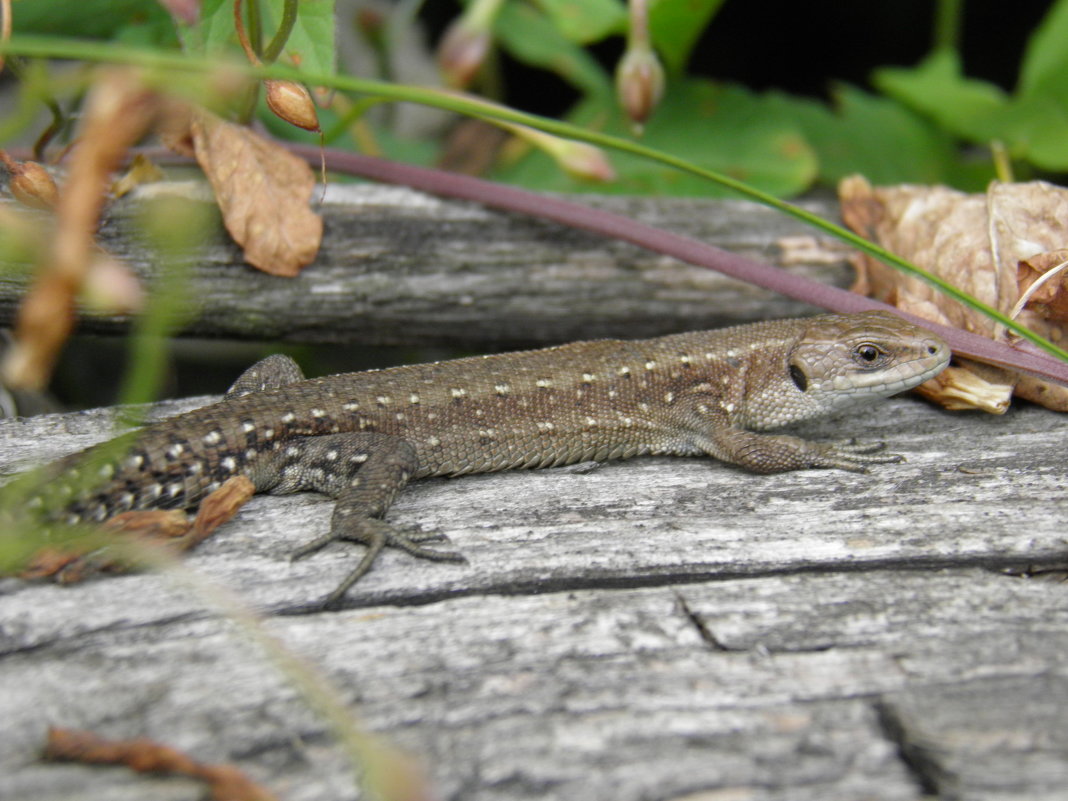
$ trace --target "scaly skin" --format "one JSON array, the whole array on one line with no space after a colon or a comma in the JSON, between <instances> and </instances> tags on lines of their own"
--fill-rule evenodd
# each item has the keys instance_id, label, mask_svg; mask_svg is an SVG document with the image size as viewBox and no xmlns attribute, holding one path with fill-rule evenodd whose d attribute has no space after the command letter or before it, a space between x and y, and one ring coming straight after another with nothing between
<instances>
[{"instance_id":1,"label":"scaly skin","mask_svg":"<svg viewBox=\"0 0 1068 801\"><path fill-rule=\"evenodd\" d=\"M392 545L424 558L458 560L459 555L428 549L381 520L398 492L411 479L624 458L647 454L714 457L763 474L811 467L865 471L868 464L900 460L871 446L818 444L795 437L758 433L909 389L936 375L949 363L949 349L940 339L885 311L772 322L637 341L599 340L544 349L303 380L296 365L280 356L265 360L244 373L224 400L135 432L104 461L91 458L105 444L57 462L48 473L55 478L33 503L61 522L100 521L130 509L192 507L229 477L244 473L260 492L320 491L337 499L330 533L297 551L303 556L334 540L358 541L369 547L359 565L327 602L334 603L368 569L383 546Z\"/></svg>"}]
</instances>

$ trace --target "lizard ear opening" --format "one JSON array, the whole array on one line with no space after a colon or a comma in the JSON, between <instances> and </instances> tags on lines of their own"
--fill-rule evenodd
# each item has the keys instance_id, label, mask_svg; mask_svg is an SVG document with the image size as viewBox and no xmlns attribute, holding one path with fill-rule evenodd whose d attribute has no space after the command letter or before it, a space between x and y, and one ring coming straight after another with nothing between
<instances>
[{"instance_id":1,"label":"lizard ear opening","mask_svg":"<svg viewBox=\"0 0 1068 801\"><path fill-rule=\"evenodd\" d=\"M793 382L801 392L806 392L808 385L808 379L801 367L796 364L791 364L789 367L789 373Z\"/></svg>"}]
</instances>

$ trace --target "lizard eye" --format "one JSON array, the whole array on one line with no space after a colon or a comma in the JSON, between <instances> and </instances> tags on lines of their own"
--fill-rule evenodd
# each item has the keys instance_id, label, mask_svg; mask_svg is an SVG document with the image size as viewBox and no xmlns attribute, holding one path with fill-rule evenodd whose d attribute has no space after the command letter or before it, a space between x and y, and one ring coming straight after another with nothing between
<instances>
[{"instance_id":1,"label":"lizard eye","mask_svg":"<svg viewBox=\"0 0 1068 801\"><path fill-rule=\"evenodd\" d=\"M807 390L808 382L807 377L801 368L795 364L791 364L789 367L789 374L792 380L797 387L799 391L804 392Z\"/></svg>"},{"instance_id":2,"label":"lizard eye","mask_svg":"<svg viewBox=\"0 0 1068 801\"><path fill-rule=\"evenodd\" d=\"M875 365L886 352L877 345L870 343L862 343L854 349L853 354L856 361L860 364L867 366Z\"/></svg>"}]
</instances>

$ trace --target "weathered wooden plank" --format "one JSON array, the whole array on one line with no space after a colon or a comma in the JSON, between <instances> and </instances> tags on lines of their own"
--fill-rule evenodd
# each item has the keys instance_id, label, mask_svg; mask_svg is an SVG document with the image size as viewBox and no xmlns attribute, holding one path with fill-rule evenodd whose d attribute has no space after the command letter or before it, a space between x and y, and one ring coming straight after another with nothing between
<instances>
[{"instance_id":1,"label":"weathered wooden plank","mask_svg":"<svg viewBox=\"0 0 1068 801\"><path fill-rule=\"evenodd\" d=\"M685 797L775 799L915 799L925 788L949 797L1055 798L1062 790L1068 759L1063 747L1061 654L1068 641L1065 587L1011 578L980 570L923 572L888 571L760 577L692 585L449 599L419 606L393 606L273 619L269 631L328 672L363 722L420 757L444 798L640 799ZM164 739L207 759L236 759L288 799L348 798L351 775L316 718L281 676L225 620L172 620L151 626L129 624L69 636L35 649L8 654L0 663L0 681L19 691L4 695L0 788L20 788L27 797L112 798L131 781L119 771L38 765L32 760L46 721L93 727L113 736L145 735ZM922 741L929 761L918 770L899 757L902 741ZM145 798L195 798L161 782L139 780Z\"/></svg>"},{"instance_id":2,"label":"weathered wooden plank","mask_svg":"<svg viewBox=\"0 0 1068 801\"><path fill-rule=\"evenodd\" d=\"M811 307L630 245L529 218L490 211L474 204L440 200L406 189L368 185L336 185L326 193L324 246L315 262L296 279L273 278L244 266L235 245L217 236L186 266L197 313L185 329L187 335L307 342L505 347L609 336L639 337L811 313ZM770 209L742 201L589 197L582 201L774 263L827 282L846 285L851 278L841 249L830 239ZM136 236L136 221L153 194L175 190L175 184L146 190L112 206L100 234L101 243L151 283L158 274L158 260ZM10 323L27 281L24 271L0 261L0 325ZM81 331L119 333L127 328L126 317L84 316ZM805 206L819 215L837 217L835 203L811 200Z\"/></svg>"},{"instance_id":3,"label":"weathered wooden plank","mask_svg":"<svg viewBox=\"0 0 1068 801\"><path fill-rule=\"evenodd\" d=\"M704 459L659 459L419 482L401 495L392 517L399 524L441 529L470 560L466 565L431 564L392 552L350 593L351 609L327 615L311 608L353 566L356 549L338 546L294 565L287 558L294 545L327 529L331 504L316 496L258 497L185 563L265 612L270 632L325 671L364 724L420 756L442 797L460 799L801 799L1055 799L1062 793L1068 765L1062 722L1066 688L1062 656L1068 643L1068 586L1008 577L1000 568L1063 560L1067 429L1060 416L1026 405L1002 417L951 415L906 397L804 428L810 437L884 439L909 462L876 467L869 476L823 470L759 477ZM353 798L353 775L323 723L233 624L167 574L142 574L103 579L72 587L3 580L0 591L0 798L195 799L201 791L188 783L127 776L122 770L43 765L36 758L47 724L93 728L113 737L152 736L210 760L233 759L289 800ZM8 474L107 437L112 410L85 413L0 422L0 469ZM164 413L204 403L195 399L162 406Z\"/></svg>"}]
</instances>

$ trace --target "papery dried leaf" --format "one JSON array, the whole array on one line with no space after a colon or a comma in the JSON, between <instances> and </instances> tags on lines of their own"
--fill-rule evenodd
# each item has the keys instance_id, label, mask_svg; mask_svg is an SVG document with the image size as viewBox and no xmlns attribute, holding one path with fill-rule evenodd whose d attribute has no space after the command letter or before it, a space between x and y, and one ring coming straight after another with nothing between
<instances>
[{"instance_id":1,"label":"papery dried leaf","mask_svg":"<svg viewBox=\"0 0 1068 801\"><path fill-rule=\"evenodd\" d=\"M1061 250L1068 241L1068 190L1042 182L991 185L986 195L971 195L943 187L905 186L874 188L858 175L843 180L839 186L843 219L855 231L950 282L1007 315L1022 294L1020 262L1034 261L1044 253ZM856 257L858 276L854 289L931 320L1002 341L1009 340L1003 327L944 295L920 280L903 274L868 256ZM993 383L1015 386L1015 394L1060 411L1068 411L1068 388L1008 371L968 366ZM1018 317L1019 321L1054 342L1068 339L1060 323L1043 317L1044 310L1027 307ZM960 403L960 398L946 396L946 403Z\"/></svg>"},{"instance_id":2,"label":"papery dried leaf","mask_svg":"<svg viewBox=\"0 0 1068 801\"><path fill-rule=\"evenodd\" d=\"M112 69L103 72L88 96L77 148L71 159L66 181L56 207L56 231L38 277L19 310L16 331L17 346L12 348L3 364L3 374L10 385L39 390L46 384L55 360L73 325L74 294L80 289L89 268L107 177L120 161L128 146L142 135L152 123L159 108L158 96L146 88L135 70Z\"/></svg>"},{"instance_id":3,"label":"papery dried leaf","mask_svg":"<svg viewBox=\"0 0 1068 801\"><path fill-rule=\"evenodd\" d=\"M143 509L123 512L107 520L102 526L105 530L124 533L145 541L165 542L170 539L180 537L187 533L191 527L191 523L185 513L180 510Z\"/></svg>"},{"instance_id":4,"label":"papery dried leaf","mask_svg":"<svg viewBox=\"0 0 1068 801\"><path fill-rule=\"evenodd\" d=\"M987 381L969 370L952 366L947 368L934 378L916 388L916 392L952 410L979 409L994 414L1003 414L1008 410L1014 388L1013 384L998 384Z\"/></svg>"},{"instance_id":5,"label":"papery dried leaf","mask_svg":"<svg viewBox=\"0 0 1068 801\"><path fill-rule=\"evenodd\" d=\"M1063 324L1068 323L1068 248L1039 254L1029 259L1021 261L1018 268L1018 281L1021 292L1027 297L1026 308L1045 319Z\"/></svg>"},{"instance_id":6,"label":"papery dried leaf","mask_svg":"<svg viewBox=\"0 0 1068 801\"><path fill-rule=\"evenodd\" d=\"M192 131L193 107L185 103L173 101L166 104L156 127L156 133L163 145L177 153L191 158L195 157L195 150Z\"/></svg>"},{"instance_id":7,"label":"papery dried leaf","mask_svg":"<svg viewBox=\"0 0 1068 801\"><path fill-rule=\"evenodd\" d=\"M45 759L92 764L121 765L138 772L185 776L207 783L214 801L274 801L275 795L250 779L238 768L229 764L207 764L196 761L179 750L147 738L123 740L111 740L100 736L91 731L50 727L43 755Z\"/></svg>"},{"instance_id":8,"label":"papery dried leaf","mask_svg":"<svg viewBox=\"0 0 1068 801\"><path fill-rule=\"evenodd\" d=\"M181 550L181 539L191 528L191 522L182 510L166 510L153 509L127 511L110 518L101 525L102 530L113 535L114 543L102 547L97 540L83 547L81 553L54 576L57 582L63 584L74 584L103 573L123 573L142 568L144 563L137 550L129 548L127 543L136 542L144 546L154 546L166 548L173 552Z\"/></svg>"},{"instance_id":9,"label":"papery dried leaf","mask_svg":"<svg viewBox=\"0 0 1068 801\"><path fill-rule=\"evenodd\" d=\"M238 475L227 480L216 490L208 495L201 503L190 534L182 545L183 550L190 549L211 535L217 528L230 520L248 501L255 493L255 486L246 476Z\"/></svg>"},{"instance_id":10,"label":"papery dried leaf","mask_svg":"<svg viewBox=\"0 0 1068 801\"><path fill-rule=\"evenodd\" d=\"M68 565L80 558L84 553L74 549L49 546L38 549L31 557L24 568L15 574L20 578L26 580L31 580L55 576Z\"/></svg>"},{"instance_id":11,"label":"papery dried leaf","mask_svg":"<svg viewBox=\"0 0 1068 801\"><path fill-rule=\"evenodd\" d=\"M226 122L204 110L195 110L191 127L197 159L212 185L227 229L236 242L244 248L245 259L255 267L274 275L294 276L315 258L321 241L323 221L308 207L316 179L307 164L278 145L267 141L249 129Z\"/></svg>"},{"instance_id":12,"label":"papery dried leaf","mask_svg":"<svg viewBox=\"0 0 1068 801\"><path fill-rule=\"evenodd\" d=\"M111 191L117 197L122 197L130 192L135 188L143 184L161 181L165 178L163 171L143 154L137 154L127 170L121 177L112 184Z\"/></svg>"}]
</instances>

